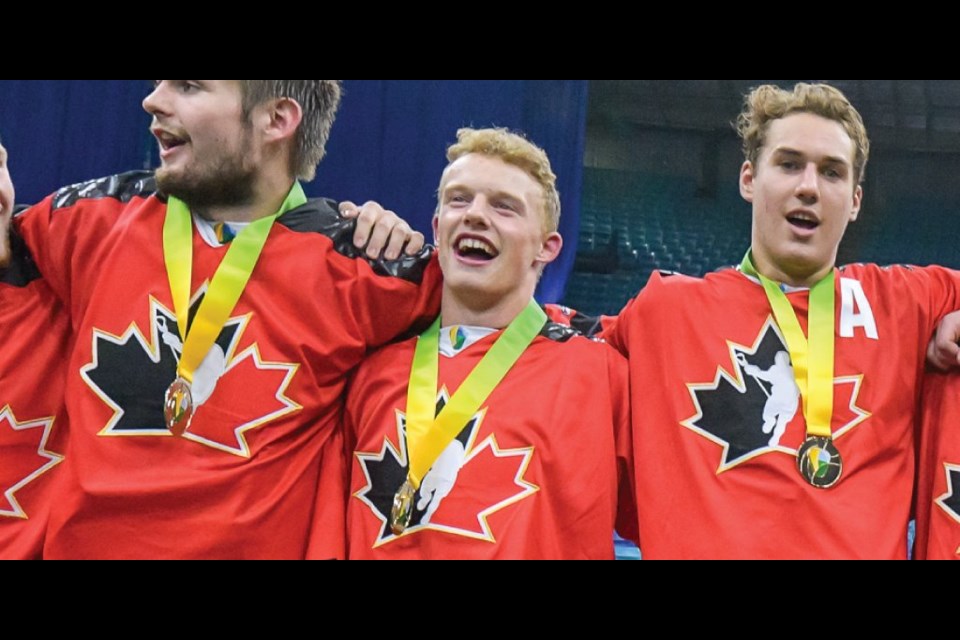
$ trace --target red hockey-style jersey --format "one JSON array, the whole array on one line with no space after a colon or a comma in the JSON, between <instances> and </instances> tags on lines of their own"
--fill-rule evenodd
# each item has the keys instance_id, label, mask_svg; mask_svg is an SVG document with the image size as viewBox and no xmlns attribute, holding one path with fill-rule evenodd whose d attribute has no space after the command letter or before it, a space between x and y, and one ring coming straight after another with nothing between
<instances>
[{"instance_id":1,"label":"red hockey-style jersey","mask_svg":"<svg viewBox=\"0 0 960 640\"><path fill-rule=\"evenodd\" d=\"M424 257L370 265L351 246L352 229L326 201L313 201L282 216L273 228L247 287L194 380L195 417L184 437L173 437L163 425L164 390L174 379L181 345L162 253L162 228L167 206L156 194L151 174L131 173L64 189L15 220L40 270L71 313L77 342L69 361L65 395L71 424L66 482L51 514L45 556L55 558L304 558L316 504L334 532L342 532L342 487L334 487L328 500L320 476L343 471L328 467L342 464L339 442L330 440L340 420L345 377L372 348L385 343L439 310L439 268ZM194 228L191 318L227 248L208 245ZM318 557L343 556L343 538L335 533L311 543ZM334 441L338 455L325 450Z\"/></svg>"},{"instance_id":2,"label":"red hockey-style jersey","mask_svg":"<svg viewBox=\"0 0 960 640\"><path fill-rule=\"evenodd\" d=\"M917 486L915 559L949 559L960 560L960 429L960 375L954 374L929 373L925 378L922 399L922 422Z\"/></svg>"},{"instance_id":3,"label":"red hockey-style jersey","mask_svg":"<svg viewBox=\"0 0 960 640\"><path fill-rule=\"evenodd\" d=\"M40 557L47 520L51 487L60 472L57 467L63 459L60 438L65 422L62 414L65 359L68 353L69 323L57 300L43 281L21 274L0 280L0 447L0 559L36 559Z\"/></svg>"},{"instance_id":4,"label":"red hockey-style jersey","mask_svg":"<svg viewBox=\"0 0 960 640\"><path fill-rule=\"evenodd\" d=\"M854 265L840 269L836 283L836 319L833 436L844 462L840 482L827 490L811 487L797 472L796 454L805 437L805 422L789 359L778 354L788 352L761 284L733 269L699 278L654 274L639 296L629 303L606 338L630 358L637 495L642 553L645 558L905 558L914 474L914 420L926 346L939 318L958 307L959 274L945 269ZM806 332L809 291L786 294Z\"/></svg>"},{"instance_id":5,"label":"red hockey-style jersey","mask_svg":"<svg viewBox=\"0 0 960 640\"><path fill-rule=\"evenodd\" d=\"M636 520L630 488L627 370L622 357L607 346L577 336L568 328L549 323L483 404L481 409L431 467L414 499L414 512L410 527L399 537L391 532L389 521L392 499L407 475L407 455L404 418L409 377L416 339L387 347L363 362L349 390L345 426L346 449L353 454L347 526L349 559L493 559L574 558L613 559L612 535L618 511L618 480L624 492L619 501L621 534L636 538ZM440 356L438 404L444 404L501 334L497 331L450 357Z\"/></svg>"}]
</instances>

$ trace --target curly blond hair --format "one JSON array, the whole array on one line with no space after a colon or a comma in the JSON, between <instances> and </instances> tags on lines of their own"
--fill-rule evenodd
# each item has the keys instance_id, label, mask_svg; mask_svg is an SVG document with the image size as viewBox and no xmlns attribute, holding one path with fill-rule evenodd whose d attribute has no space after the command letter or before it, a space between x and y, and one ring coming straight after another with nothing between
<instances>
[{"instance_id":1,"label":"curly blond hair","mask_svg":"<svg viewBox=\"0 0 960 640\"><path fill-rule=\"evenodd\" d=\"M552 170L549 159L545 151L519 134L511 132L504 128L488 128L484 129L462 128L457 131L457 141L447 149L447 160L451 164L463 156L473 153L494 157L523 170L541 186L544 204L543 220L545 232L549 233L558 230L560 215L560 200L556 185L556 176Z\"/></svg>"},{"instance_id":2,"label":"curly blond hair","mask_svg":"<svg viewBox=\"0 0 960 640\"><path fill-rule=\"evenodd\" d=\"M854 185L862 184L864 178L870 145L865 126L859 113L839 89L825 84L797 83L791 92L772 85L763 85L755 88L745 97L743 109L736 122L736 129L743 142L742 146L745 159L756 166L762 149L766 141L766 134L771 121L796 113L810 113L840 123L855 145L855 153L853 161Z\"/></svg>"}]
</instances>

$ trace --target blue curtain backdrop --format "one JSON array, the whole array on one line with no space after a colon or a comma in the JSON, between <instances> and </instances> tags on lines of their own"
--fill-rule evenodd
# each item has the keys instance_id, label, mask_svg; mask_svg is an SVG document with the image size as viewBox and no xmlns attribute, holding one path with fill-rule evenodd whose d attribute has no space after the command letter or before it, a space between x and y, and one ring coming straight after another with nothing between
<instances>
[{"instance_id":1,"label":"blue curtain backdrop","mask_svg":"<svg viewBox=\"0 0 960 640\"><path fill-rule=\"evenodd\" d=\"M587 100L587 81L523 80L354 80L345 82L343 103L316 180L306 187L308 194L358 201L377 200L400 214L430 238L430 221L436 204L435 193L445 161L444 151L460 126L503 126L524 131L530 139L546 149L558 175L563 213L560 229L566 244L559 260L547 270L536 295L543 303L561 300L576 252ZM143 80L0 80L0 133L11 157L11 170L21 203L35 202L60 186L130 169L156 166L156 151L148 131L149 119L139 104L150 88Z\"/></svg>"}]
</instances>

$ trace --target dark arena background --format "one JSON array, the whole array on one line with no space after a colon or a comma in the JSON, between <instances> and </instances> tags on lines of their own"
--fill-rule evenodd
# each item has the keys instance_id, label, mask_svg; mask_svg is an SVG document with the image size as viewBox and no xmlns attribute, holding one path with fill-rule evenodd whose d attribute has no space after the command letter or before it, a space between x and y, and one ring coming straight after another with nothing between
<instances>
[{"instance_id":1,"label":"dark arena background","mask_svg":"<svg viewBox=\"0 0 960 640\"><path fill-rule=\"evenodd\" d=\"M797 80L410 81L346 80L342 106L316 180L306 187L308 194L355 201L376 200L393 209L428 236L445 149L461 126L502 126L521 131L547 150L559 179L563 212L561 231L565 239L564 255L546 272L537 294L540 302L559 302L590 314L616 314L657 268L697 275L740 262L750 235L750 208L738 194L738 173L743 158L733 126L746 91L762 83L792 86ZM960 81L916 80L825 80L843 91L863 115L872 142L860 219L847 231L838 263L862 262L960 265L960 220ZM61 186L121 171L156 166L158 154L140 103L150 89L150 80L4 80L0 82L0 135L10 154L10 165L20 204L34 203ZM623 546L620 557L635 557L635 551Z\"/></svg>"}]
</instances>

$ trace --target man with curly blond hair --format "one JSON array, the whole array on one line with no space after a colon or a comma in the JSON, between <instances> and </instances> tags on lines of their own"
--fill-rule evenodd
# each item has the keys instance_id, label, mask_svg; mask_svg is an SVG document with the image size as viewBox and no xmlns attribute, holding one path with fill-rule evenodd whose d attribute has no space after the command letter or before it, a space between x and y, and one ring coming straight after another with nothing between
<instances>
[{"instance_id":1,"label":"man with curly blond hair","mask_svg":"<svg viewBox=\"0 0 960 640\"><path fill-rule=\"evenodd\" d=\"M767 85L749 93L737 124L746 155L740 173L740 193L753 210L751 245L739 269L723 269L701 279L657 272L604 335L630 360L637 502L643 555L647 558L904 558L913 487L914 451L913 427L926 346L940 319L960 306L960 274L943 268L880 267L860 264L836 269L837 249L848 225L860 216L869 143L861 116L838 89L827 85L801 83L789 90ZM770 370L778 361L789 365L798 393L786 394L797 406L779 408L780 415L793 416L772 439L765 410L775 390L758 372Z\"/></svg>"}]
</instances>

